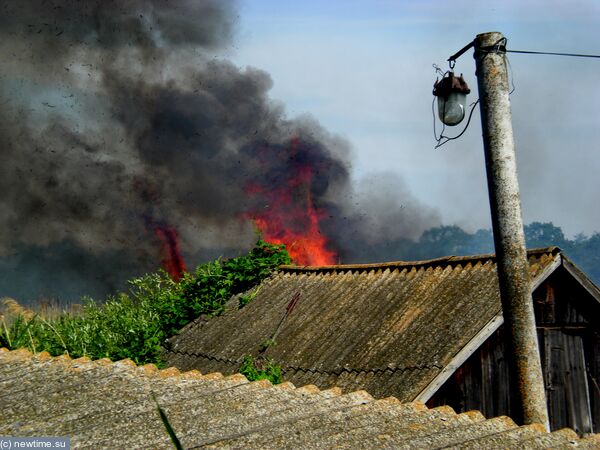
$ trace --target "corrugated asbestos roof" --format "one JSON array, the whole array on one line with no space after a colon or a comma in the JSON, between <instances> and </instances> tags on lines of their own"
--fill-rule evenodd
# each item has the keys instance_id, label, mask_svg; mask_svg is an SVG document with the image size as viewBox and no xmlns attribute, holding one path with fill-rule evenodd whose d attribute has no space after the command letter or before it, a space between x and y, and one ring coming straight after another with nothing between
<instances>
[{"instance_id":1,"label":"corrugated asbestos roof","mask_svg":"<svg viewBox=\"0 0 600 450\"><path fill-rule=\"evenodd\" d=\"M414 401L465 346L488 324L502 314L494 255L481 255L472 257L447 257L428 261L318 267L301 267L285 266L261 285L254 300L242 309L238 309L234 298L227 313L211 319L199 318L171 340L171 347L167 355L169 364L186 370L191 369L236 373L245 354L258 354L259 348L276 333L275 344L264 353L283 367L285 379L297 384L314 384L322 388L337 386L347 389L364 389L377 397L393 395L403 401ZM560 260L560 249L552 247L528 252L533 282ZM284 318L291 301L298 294L299 298L291 313Z\"/></svg>"},{"instance_id":2,"label":"corrugated asbestos roof","mask_svg":"<svg viewBox=\"0 0 600 450\"><path fill-rule=\"evenodd\" d=\"M250 383L241 375L225 377L219 374L202 375L196 371L182 373L172 368L160 371L153 365L137 366L127 360L114 363L107 360L90 361L86 358L51 357L45 353L34 355L25 350L13 351L0 350L0 436L70 436L72 448L166 449L173 448L158 415L153 394L167 415L184 448L432 448L600 448L600 434L580 440L572 429L546 433L541 425L518 426L506 416L487 420L478 412L457 414L447 407L429 409L419 403L401 403L395 398L375 400L364 391L342 394L339 389L321 391L313 386L296 388L290 383L274 386L264 381Z\"/></svg>"}]
</instances>

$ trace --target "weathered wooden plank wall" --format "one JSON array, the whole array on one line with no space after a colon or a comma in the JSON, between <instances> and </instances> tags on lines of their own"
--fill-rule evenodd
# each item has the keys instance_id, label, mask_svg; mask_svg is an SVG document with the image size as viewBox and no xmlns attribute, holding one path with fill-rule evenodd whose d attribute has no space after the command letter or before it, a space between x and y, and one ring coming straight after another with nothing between
<instances>
[{"instance_id":1,"label":"weathered wooden plank wall","mask_svg":"<svg viewBox=\"0 0 600 450\"><path fill-rule=\"evenodd\" d=\"M549 413L552 428L555 429L566 426L581 434L592 432L592 422L585 356L583 343L584 337L575 334L568 333L560 329L542 329L540 335L540 344L543 356L543 368L545 377L546 393Z\"/></svg>"},{"instance_id":2,"label":"weathered wooden plank wall","mask_svg":"<svg viewBox=\"0 0 600 450\"><path fill-rule=\"evenodd\" d=\"M596 330L591 335L589 340L585 344L588 380L588 384L590 391L590 399L592 414L593 427L595 432L600 432L600 333Z\"/></svg>"},{"instance_id":3,"label":"weathered wooden plank wall","mask_svg":"<svg viewBox=\"0 0 600 450\"><path fill-rule=\"evenodd\" d=\"M599 305L589 295L565 270L559 269L533 293L534 302L551 425L551 429L572 428L581 434L600 431L600 327L597 319L600 315ZM514 401L508 375L509 365L504 346L504 335L502 326L468 359L428 402L429 407L446 404L461 412L477 408L487 416L509 415L517 420L510 406Z\"/></svg>"}]
</instances>

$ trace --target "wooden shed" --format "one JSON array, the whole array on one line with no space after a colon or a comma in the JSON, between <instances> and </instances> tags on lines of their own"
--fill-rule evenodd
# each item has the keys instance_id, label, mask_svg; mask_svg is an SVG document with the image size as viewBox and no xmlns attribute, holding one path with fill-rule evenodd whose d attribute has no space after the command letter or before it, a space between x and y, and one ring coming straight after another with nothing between
<instances>
[{"instance_id":1,"label":"wooden shed","mask_svg":"<svg viewBox=\"0 0 600 450\"><path fill-rule=\"evenodd\" d=\"M537 285L533 291L534 306L547 400L552 429L568 426L583 434L590 433L600 428L600 389L599 384L600 364L599 313L600 297L598 288L571 262L563 256L548 268L552 272L543 280L537 280ZM448 404L458 411L470 410L476 407L488 416L513 413L511 393L517 392L509 384L503 325L486 339L482 339L474 353L453 372L451 377L435 392L428 402L430 406Z\"/></svg>"},{"instance_id":2,"label":"wooden shed","mask_svg":"<svg viewBox=\"0 0 600 450\"><path fill-rule=\"evenodd\" d=\"M503 323L494 255L447 257L427 261L319 267L283 267L259 286L254 301L240 309L234 296L225 313L213 319L200 317L170 340L166 356L169 363L181 369L198 369L203 372L236 373L246 354L269 357L282 366L285 379L298 385L313 384L321 388L339 386L348 390L365 389L377 397L395 396L402 401L422 401L431 406L447 404L459 412L478 408L488 417L513 414L507 355L503 343ZM556 247L528 251L540 346L552 429L571 427L581 434L591 433L600 427L600 389L599 331L600 290Z\"/></svg>"}]
</instances>

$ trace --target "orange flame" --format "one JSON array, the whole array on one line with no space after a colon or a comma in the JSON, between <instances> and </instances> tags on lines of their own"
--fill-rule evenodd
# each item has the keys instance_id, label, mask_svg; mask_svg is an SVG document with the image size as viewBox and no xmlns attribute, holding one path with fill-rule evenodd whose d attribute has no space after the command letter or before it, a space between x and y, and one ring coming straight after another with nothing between
<instances>
[{"instance_id":1,"label":"orange flame","mask_svg":"<svg viewBox=\"0 0 600 450\"><path fill-rule=\"evenodd\" d=\"M161 220L154 219L151 214L143 214L142 217L146 227L149 231L151 230L160 242L162 257L161 266L175 281L179 281L183 274L187 270L179 249L179 240L176 228ZM158 193L151 184L140 178L134 178L132 185L135 191L145 203L153 204L158 203L160 197Z\"/></svg>"},{"instance_id":2,"label":"orange flame","mask_svg":"<svg viewBox=\"0 0 600 450\"><path fill-rule=\"evenodd\" d=\"M176 281L179 281L186 270L185 264L180 253L179 246L178 235L175 228L167 225L154 223L153 228L156 235L160 240L162 244L162 251L163 255L162 264L163 269Z\"/></svg>"},{"instance_id":3,"label":"orange flame","mask_svg":"<svg viewBox=\"0 0 600 450\"><path fill-rule=\"evenodd\" d=\"M261 196L267 203L263 210L257 211L247 215L252 217L256 226L262 234L263 239L269 242L285 245L293 261L300 265L328 265L335 264L337 257L336 252L328 248L328 240L321 232L320 221L324 215L323 211L315 206L311 192L311 188L314 177L314 169L307 162L296 162L291 172L294 174L275 187L265 187L257 183L250 184L246 188L246 193L252 196ZM293 155L300 144L299 139L292 140L291 150Z\"/></svg>"}]
</instances>

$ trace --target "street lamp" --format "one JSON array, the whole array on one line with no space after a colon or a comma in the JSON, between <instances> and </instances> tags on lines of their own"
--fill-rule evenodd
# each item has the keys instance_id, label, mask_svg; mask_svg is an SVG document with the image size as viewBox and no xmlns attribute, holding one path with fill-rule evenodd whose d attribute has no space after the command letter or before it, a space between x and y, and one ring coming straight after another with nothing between
<instances>
[{"instance_id":1,"label":"street lamp","mask_svg":"<svg viewBox=\"0 0 600 450\"><path fill-rule=\"evenodd\" d=\"M511 118L509 85L506 55L506 38L499 32L478 34L475 39L449 58L450 71L454 67L455 61L470 48L474 48L480 107L485 158L500 296L507 339L506 346L510 370L511 388L517 391L516 413L517 420L527 424L541 424L549 431L549 421L545 390L531 289L530 268L527 256L523 226ZM433 93L438 99L439 119L446 125L456 125L464 118L466 97L469 90L462 77L456 78L449 70L440 81L436 81Z\"/></svg>"},{"instance_id":2,"label":"street lamp","mask_svg":"<svg viewBox=\"0 0 600 450\"><path fill-rule=\"evenodd\" d=\"M441 80L436 80L433 91L433 95L437 97L438 109L438 115L440 119L445 125L452 126L458 125L462 121L465 116L466 108L466 97L470 90L462 75L455 77L453 72L448 72Z\"/></svg>"}]
</instances>

